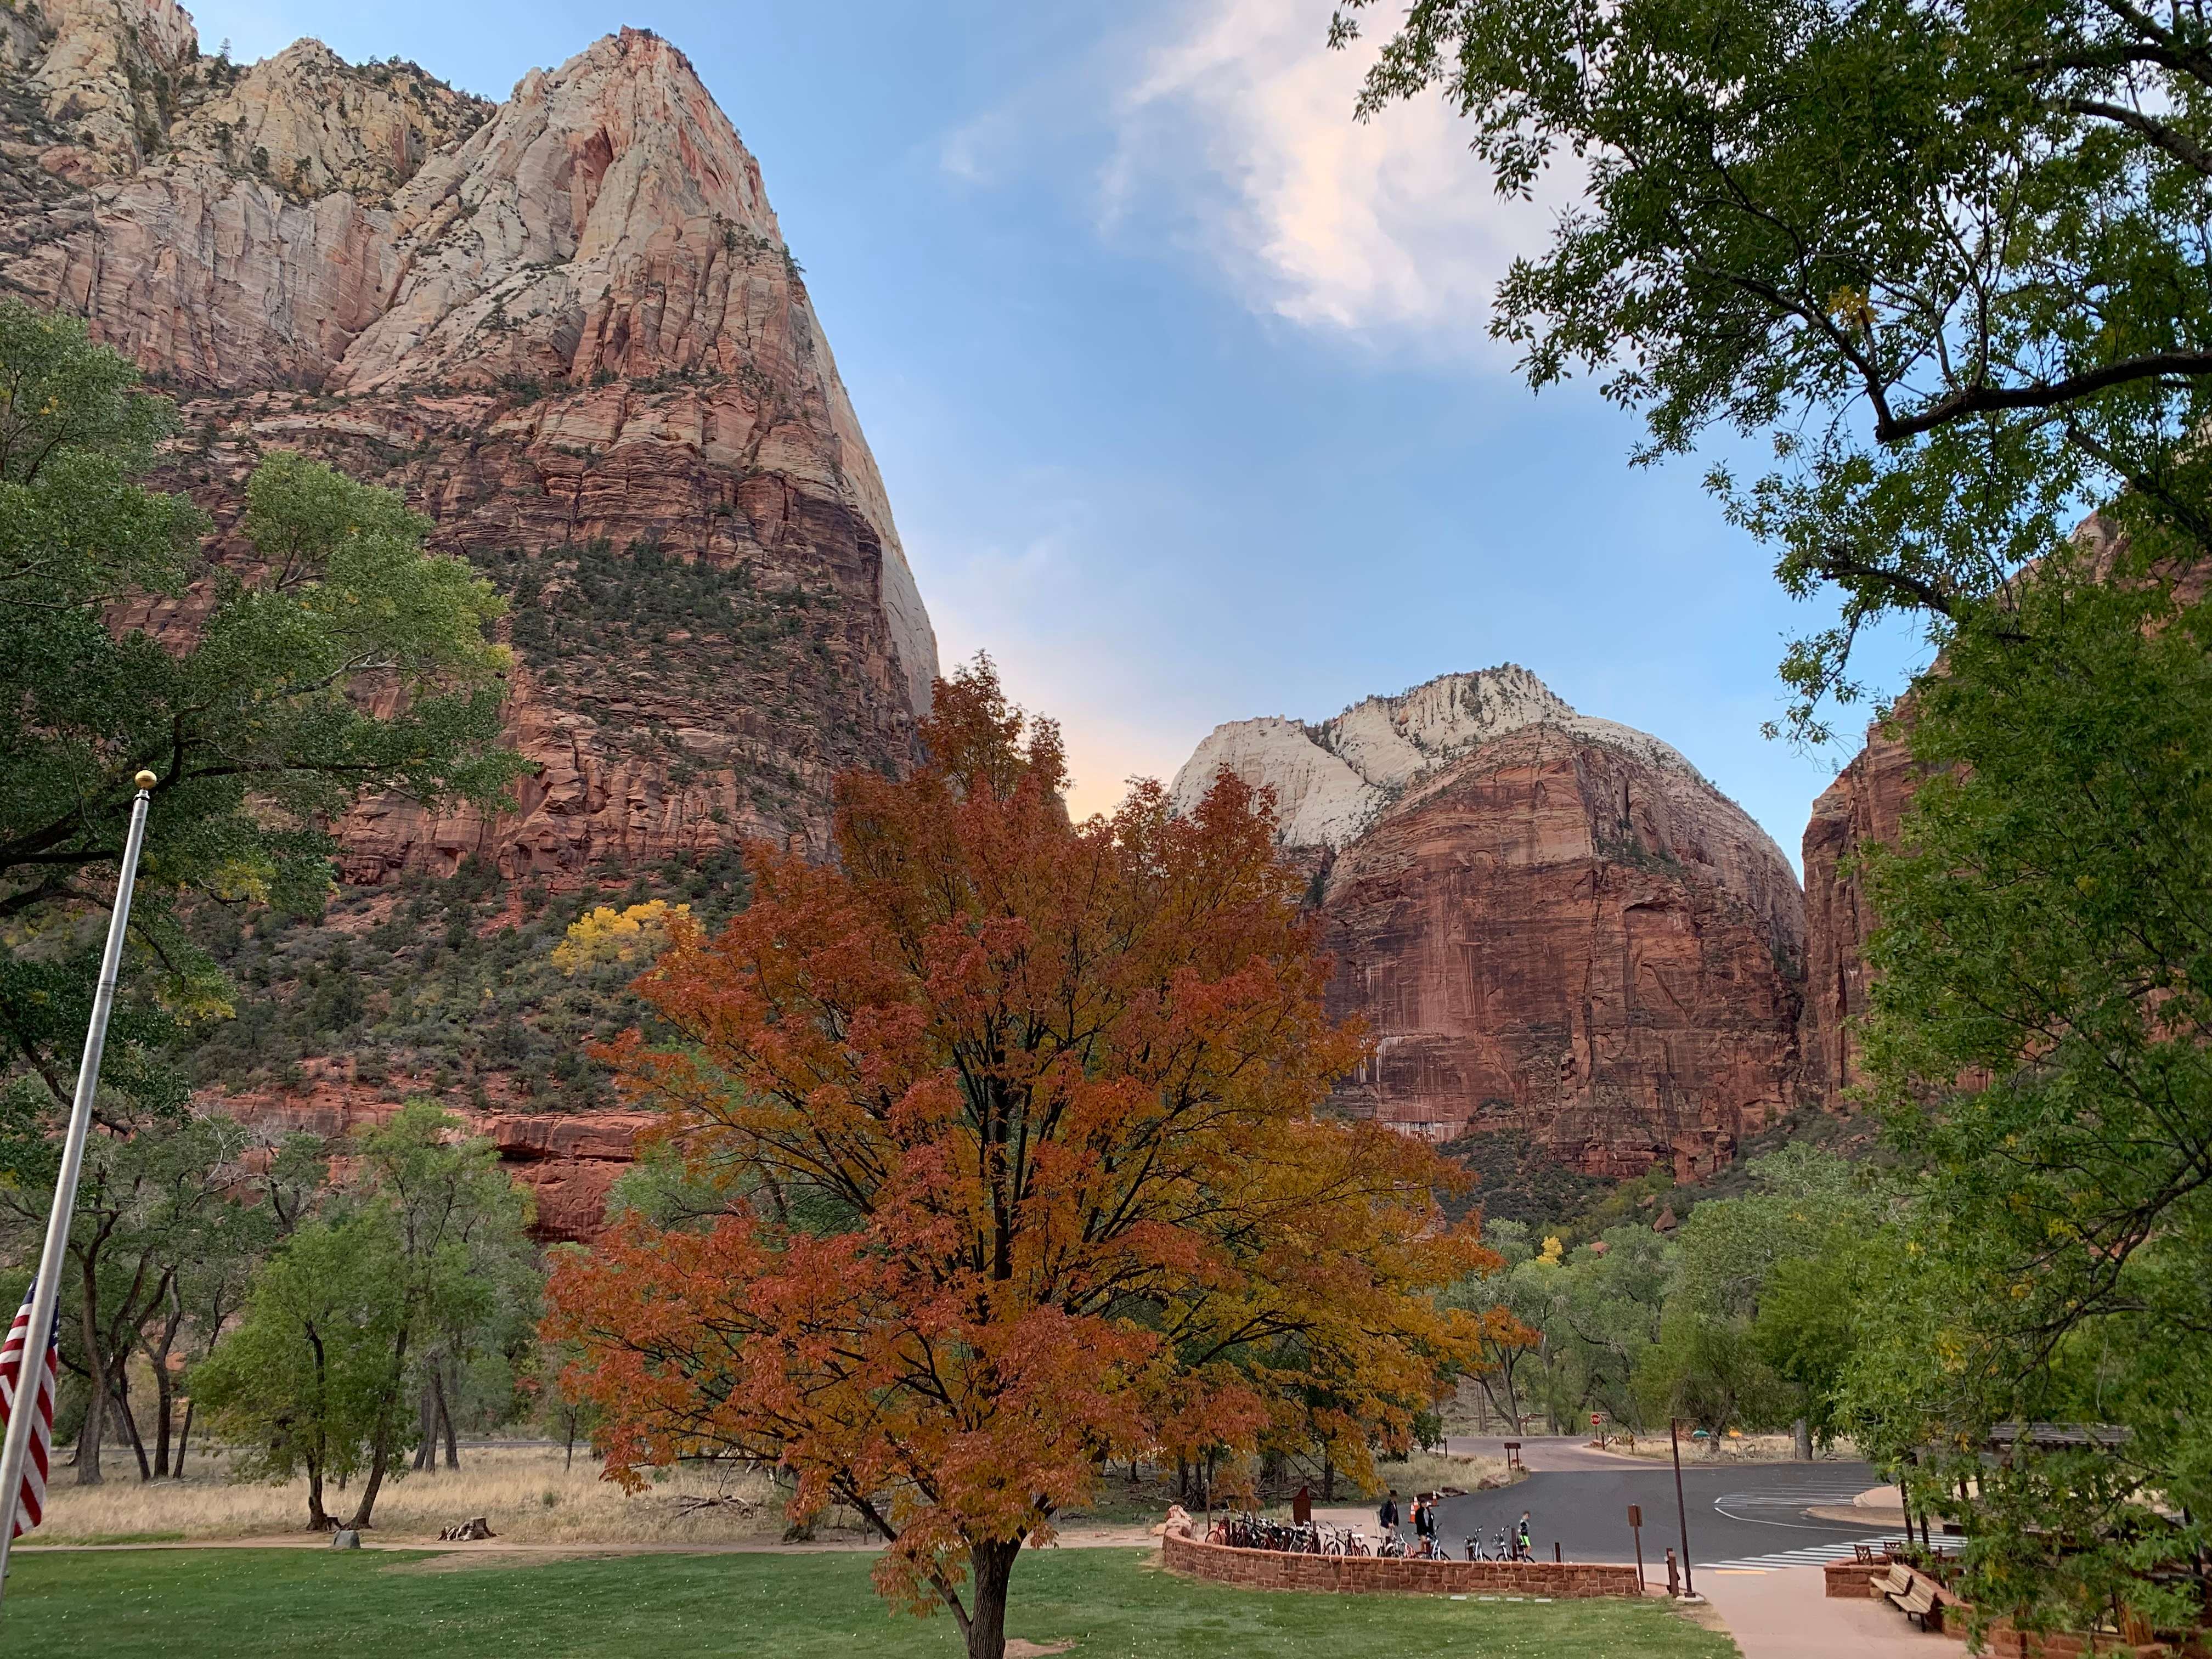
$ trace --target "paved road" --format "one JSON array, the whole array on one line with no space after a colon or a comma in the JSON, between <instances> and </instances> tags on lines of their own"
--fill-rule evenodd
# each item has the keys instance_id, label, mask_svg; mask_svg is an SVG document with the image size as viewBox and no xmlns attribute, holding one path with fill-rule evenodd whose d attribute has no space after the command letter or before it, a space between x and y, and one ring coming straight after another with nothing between
<instances>
[{"instance_id":1,"label":"paved road","mask_svg":"<svg viewBox=\"0 0 2212 1659\"><path fill-rule=\"evenodd\" d=\"M1623 1453L1599 1450L1582 1437L1528 1436L1516 1441L1521 1462L1533 1471L1544 1472L1649 1468L1649 1460L1632 1458ZM1504 1457L1505 1439L1497 1437L1453 1437L1446 1443L1449 1451L1464 1456Z\"/></svg>"},{"instance_id":2,"label":"paved road","mask_svg":"<svg viewBox=\"0 0 2212 1659\"><path fill-rule=\"evenodd\" d=\"M1462 1553L1463 1538L1479 1526L1486 1541L1502 1527L1511 1529L1527 1509L1537 1554L1549 1559L1556 1541L1570 1560L1626 1561L1634 1559L1626 1507L1641 1504L1645 1565L1656 1579L1663 1575L1663 1550L1680 1544L1672 1467L1605 1457L1602 1466L1540 1469L1512 1487L1443 1500L1440 1507L1441 1538L1455 1554ZM1816 1521L1805 1513L1810 1505L1846 1504L1878 1479L1864 1463L1818 1462L1685 1468L1682 1475L1692 1561L1698 1566L1808 1565L1851 1553L1852 1543L1884 1537L1881 1527Z\"/></svg>"}]
</instances>

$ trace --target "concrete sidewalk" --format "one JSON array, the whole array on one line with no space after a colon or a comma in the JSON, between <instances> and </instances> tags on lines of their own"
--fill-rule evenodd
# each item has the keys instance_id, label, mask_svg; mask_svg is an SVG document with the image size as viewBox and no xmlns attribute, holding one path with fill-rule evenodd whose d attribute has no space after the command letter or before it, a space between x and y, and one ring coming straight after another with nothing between
<instances>
[{"instance_id":1,"label":"concrete sidewalk","mask_svg":"<svg viewBox=\"0 0 2212 1659\"><path fill-rule=\"evenodd\" d=\"M1921 1632L1888 1605L1867 1599L1826 1598L1824 1573L1818 1568L1733 1570L1699 1568L1695 1583L1747 1659L1935 1659L1965 1651L1962 1644L1943 1635Z\"/></svg>"}]
</instances>

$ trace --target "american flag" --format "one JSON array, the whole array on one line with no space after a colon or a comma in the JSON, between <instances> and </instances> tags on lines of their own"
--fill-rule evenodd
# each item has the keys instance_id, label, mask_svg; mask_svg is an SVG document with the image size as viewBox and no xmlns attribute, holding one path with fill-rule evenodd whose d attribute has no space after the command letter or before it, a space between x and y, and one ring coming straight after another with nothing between
<instances>
[{"instance_id":1,"label":"american flag","mask_svg":"<svg viewBox=\"0 0 2212 1659\"><path fill-rule=\"evenodd\" d=\"M50 1328L44 1360L38 1371L34 1416L13 1535L17 1536L38 1526L41 1520L49 1468L58 1361L58 1330ZM29 1289L0 1349L0 1425L12 1415L18 1395L33 1310L35 1284Z\"/></svg>"}]
</instances>

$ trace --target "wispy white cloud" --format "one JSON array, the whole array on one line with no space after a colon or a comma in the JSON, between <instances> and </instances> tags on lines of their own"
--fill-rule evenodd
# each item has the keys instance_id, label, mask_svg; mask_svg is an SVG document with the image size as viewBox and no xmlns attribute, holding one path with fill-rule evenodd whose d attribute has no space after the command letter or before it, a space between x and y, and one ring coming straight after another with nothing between
<instances>
[{"instance_id":1,"label":"wispy white cloud","mask_svg":"<svg viewBox=\"0 0 2212 1659\"><path fill-rule=\"evenodd\" d=\"M1102 180L1109 228L1132 229L1164 213L1222 271L1249 307L1308 326L1379 337L1411 335L1463 348L1485 337L1492 291L1515 257L1541 248L1553 216L1547 203L1499 199L1485 167L1468 151L1466 129L1438 98L1422 98L1357 124L1351 112L1373 48L1327 51L1328 0L1203 0L1171 9L1180 32L1141 56L1115 108L1115 149Z\"/></svg>"}]
</instances>

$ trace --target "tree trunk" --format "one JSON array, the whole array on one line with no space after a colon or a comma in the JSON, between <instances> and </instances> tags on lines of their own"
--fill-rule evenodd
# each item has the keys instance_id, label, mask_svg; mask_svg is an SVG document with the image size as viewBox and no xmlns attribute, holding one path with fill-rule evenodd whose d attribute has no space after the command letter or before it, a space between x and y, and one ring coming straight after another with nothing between
<instances>
[{"instance_id":1,"label":"tree trunk","mask_svg":"<svg viewBox=\"0 0 2212 1659\"><path fill-rule=\"evenodd\" d=\"M176 1473L181 1479L185 1471L185 1461L197 1402L188 1396L182 1424L176 1445L175 1460Z\"/></svg>"},{"instance_id":2,"label":"tree trunk","mask_svg":"<svg viewBox=\"0 0 2212 1659\"><path fill-rule=\"evenodd\" d=\"M380 1416L373 1443L371 1464L356 1511L345 1525L349 1530L361 1531L370 1528L374 1507L388 1468L392 1438L389 1404L398 1391L404 1376L410 1332L403 1323L397 1334L392 1371L388 1374L386 1403Z\"/></svg>"},{"instance_id":3,"label":"tree trunk","mask_svg":"<svg viewBox=\"0 0 2212 1659\"><path fill-rule=\"evenodd\" d=\"M333 1530L336 1525L325 1509L323 1470L319 1462L311 1459L307 1461L308 1486L309 1527L311 1531L324 1532Z\"/></svg>"},{"instance_id":4,"label":"tree trunk","mask_svg":"<svg viewBox=\"0 0 2212 1659\"><path fill-rule=\"evenodd\" d=\"M87 1384L89 1390L85 1417L76 1441L76 1483L81 1486L103 1485L100 1463L101 1441L105 1425L106 1385L94 1310L96 1290L92 1270L86 1270L86 1302L82 1316L82 1334L85 1346Z\"/></svg>"},{"instance_id":5,"label":"tree trunk","mask_svg":"<svg viewBox=\"0 0 2212 1659\"><path fill-rule=\"evenodd\" d=\"M153 1473L158 1478L165 1478L171 1474L173 1401L173 1385L164 1358L154 1361L153 1369L156 1395L156 1444Z\"/></svg>"},{"instance_id":6,"label":"tree trunk","mask_svg":"<svg viewBox=\"0 0 2212 1659\"><path fill-rule=\"evenodd\" d=\"M1802 1416L1795 1419L1793 1425L1794 1455L1798 1461L1809 1462L1814 1455L1808 1419Z\"/></svg>"},{"instance_id":7,"label":"tree trunk","mask_svg":"<svg viewBox=\"0 0 2212 1659\"><path fill-rule=\"evenodd\" d=\"M566 1443L564 1462L564 1473L572 1468L574 1446L580 1408L572 1407L566 1413Z\"/></svg>"},{"instance_id":8,"label":"tree trunk","mask_svg":"<svg viewBox=\"0 0 2212 1659\"><path fill-rule=\"evenodd\" d=\"M112 1395L117 1413L126 1431L138 1466L142 1482L151 1481L152 1470L147 1451L130 1405L126 1361L117 1365Z\"/></svg>"},{"instance_id":9,"label":"tree trunk","mask_svg":"<svg viewBox=\"0 0 2212 1659\"><path fill-rule=\"evenodd\" d=\"M319 1332L311 1322L305 1328L311 1348L315 1381L313 1426L311 1448L306 1458L310 1479L309 1501L311 1529L317 1531L332 1530L334 1523L325 1510L323 1497L323 1468L327 1449L329 1414L327 1356Z\"/></svg>"},{"instance_id":10,"label":"tree trunk","mask_svg":"<svg viewBox=\"0 0 2212 1659\"><path fill-rule=\"evenodd\" d=\"M422 1390L418 1410L419 1420L419 1437L411 1467L414 1472L420 1473L433 1468L434 1462L437 1408L431 1385L426 1382Z\"/></svg>"},{"instance_id":11,"label":"tree trunk","mask_svg":"<svg viewBox=\"0 0 2212 1659\"><path fill-rule=\"evenodd\" d=\"M442 1373L442 1363L434 1364L432 1374L439 1419L441 1424L447 1469L457 1471L459 1468L455 1431Z\"/></svg>"},{"instance_id":12,"label":"tree trunk","mask_svg":"<svg viewBox=\"0 0 2212 1659\"><path fill-rule=\"evenodd\" d=\"M968 1659L1003 1659L1006 1641L1005 1621L1011 1575L1020 1548L1019 1540L1002 1540L971 1545L971 1592L967 1642Z\"/></svg>"},{"instance_id":13,"label":"tree trunk","mask_svg":"<svg viewBox=\"0 0 2212 1659\"><path fill-rule=\"evenodd\" d=\"M1336 1473L1331 1455L1325 1446L1323 1453L1323 1498L1325 1503L1334 1504L1335 1498Z\"/></svg>"},{"instance_id":14,"label":"tree trunk","mask_svg":"<svg viewBox=\"0 0 2212 1659\"><path fill-rule=\"evenodd\" d=\"M345 1523L346 1529L357 1531L371 1528L373 1510L386 1472L389 1453L388 1438L380 1430L374 1448L367 1479L353 1515Z\"/></svg>"}]
</instances>

